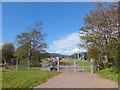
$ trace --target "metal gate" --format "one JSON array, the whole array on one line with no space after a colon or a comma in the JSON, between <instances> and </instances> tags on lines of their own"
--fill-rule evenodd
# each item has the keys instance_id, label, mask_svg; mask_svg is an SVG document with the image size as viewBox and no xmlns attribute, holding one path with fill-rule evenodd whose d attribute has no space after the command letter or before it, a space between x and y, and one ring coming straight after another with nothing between
<instances>
[{"instance_id":1,"label":"metal gate","mask_svg":"<svg viewBox=\"0 0 120 90\"><path fill-rule=\"evenodd\" d=\"M65 64L61 65L60 66L60 72L85 72L88 71L86 72L90 71L89 72L92 70L91 66L91 62L86 60L74 59L76 60L66 60Z\"/></svg>"},{"instance_id":2,"label":"metal gate","mask_svg":"<svg viewBox=\"0 0 120 90\"><path fill-rule=\"evenodd\" d=\"M59 59L59 57L55 58L52 62L53 63L46 64L46 62L43 63L42 65L42 69L45 70L57 70L58 74L60 72L87 72L85 71L89 72L88 71L93 73L93 67L92 60L90 61L80 58L70 59L71 60L65 59L61 59L63 60ZM63 63L64 64L60 64L61 60ZM42 60L45 61L46 61L47 60Z\"/></svg>"}]
</instances>

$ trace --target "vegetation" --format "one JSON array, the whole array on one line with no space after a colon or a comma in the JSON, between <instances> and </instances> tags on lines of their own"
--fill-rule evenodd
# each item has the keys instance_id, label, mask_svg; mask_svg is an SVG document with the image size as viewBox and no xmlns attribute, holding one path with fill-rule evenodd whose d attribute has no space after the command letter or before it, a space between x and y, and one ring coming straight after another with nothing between
<instances>
[{"instance_id":1,"label":"vegetation","mask_svg":"<svg viewBox=\"0 0 120 90\"><path fill-rule=\"evenodd\" d=\"M74 60L62 60L64 65L73 65L74 64Z\"/></svg>"},{"instance_id":2,"label":"vegetation","mask_svg":"<svg viewBox=\"0 0 120 90\"><path fill-rule=\"evenodd\" d=\"M89 59L93 59L96 70L100 69L101 70L97 72L100 76L111 80L118 81L118 73L120 69L118 68L120 63L120 61L118 60L120 48L119 49L120 43L119 32L118 13L120 13L120 11L118 7L118 3L108 3L110 4L104 3L97 3L95 8L88 13L87 13L85 18L84 19L84 25L80 30L80 39L84 42L78 46L83 47L87 49L86 57ZM45 52L45 48L47 48L47 43L46 45L45 38L46 34L41 31L42 26L42 22L36 22L30 27L29 27L27 32L24 32L16 36L16 39L18 47L14 50L14 45L11 43L5 43L0 50L0 54L3 53L0 56L0 60L2 58L3 63L5 63L5 67L9 68L9 66L14 64L13 60L15 60L15 63L17 71L14 68L9 70L2 73L3 74L3 78L2 83L3 88L29 88L41 83L45 82L48 78L55 75L56 74L55 72L47 71L42 71L37 68L35 68L35 66L39 66L43 58L46 61L42 63L50 62L50 60L45 59L45 58L53 56L54 57L58 56L66 58L65 57L67 56L63 55L54 53L50 54ZM74 64L74 60L66 60L68 61L63 60L64 65L65 64L70 65ZM89 67L89 68L84 68L89 71L90 71L90 66L90 62L88 61L84 61L84 66L85 66ZM18 64L19 66L20 62L25 62L24 65L28 67L28 72L25 66L20 69L18 69ZM76 61L77 65L82 66L82 61ZM75 55L75 54L71 56L72 57L76 56Z\"/></svg>"},{"instance_id":3,"label":"vegetation","mask_svg":"<svg viewBox=\"0 0 120 90\"><path fill-rule=\"evenodd\" d=\"M97 3L94 9L90 10L90 12L86 14L86 17L84 19L84 25L80 30L80 39L84 42L78 46L83 47L87 49L87 55L88 59L93 59L94 61L94 65L96 69L97 72L98 70L98 74L103 77L111 80L118 81L118 71L120 70L118 65L120 64L119 57L120 53L119 55L120 47L119 49L120 44L119 31L118 14L119 16L120 11L118 7L118 3Z\"/></svg>"},{"instance_id":4,"label":"vegetation","mask_svg":"<svg viewBox=\"0 0 120 90\"><path fill-rule=\"evenodd\" d=\"M4 63L5 68L10 68L9 66L11 66L13 63L12 60L14 56L13 56L13 53L14 53L14 47L12 43L6 43L2 46L2 61ZM7 63L9 63L7 64ZM10 64L8 65L8 64Z\"/></svg>"},{"instance_id":5,"label":"vegetation","mask_svg":"<svg viewBox=\"0 0 120 90\"><path fill-rule=\"evenodd\" d=\"M28 31L22 33L16 36L16 41L18 46L15 50L14 47L15 46L11 43L5 43L0 50L0 54L2 51L2 55L0 55L0 59L2 58L1 62L4 63L6 68L10 68L10 66L16 65L16 70L18 67L21 63L27 66L29 71L31 65L32 66L40 66L40 64L42 61L42 59L44 59L48 57L51 57L45 52L45 48L47 48L47 43L46 45L45 38L46 34L41 31L42 25L42 23L40 22L35 22L33 25L28 28Z\"/></svg>"},{"instance_id":6,"label":"vegetation","mask_svg":"<svg viewBox=\"0 0 120 90\"><path fill-rule=\"evenodd\" d=\"M0 64L2 64L2 49L0 49Z\"/></svg>"},{"instance_id":7,"label":"vegetation","mask_svg":"<svg viewBox=\"0 0 120 90\"><path fill-rule=\"evenodd\" d=\"M7 71L6 71L2 73L3 77L2 84L2 88L10 88L8 89L12 88L10 89L15 88L31 88L44 82L49 78L57 74L55 72L47 71L43 71L38 69L40 68L31 68L31 69L30 71L23 69L17 71L14 69Z\"/></svg>"},{"instance_id":8,"label":"vegetation","mask_svg":"<svg viewBox=\"0 0 120 90\"><path fill-rule=\"evenodd\" d=\"M117 73L114 67L110 67L112 68L108 68L101 70L98 72L97 73L100 77L108 79L116 82L117 84L118 82L118 71Z\"/></svg>"},{"instance_id":9,"label":"vegetation","mask_svg":"<svg viewBox=\"0 0 120 90\"><path fill-rule=\"evenodd\" d=\"M108 3L110 4L104 3L97 3L95 8L88 13L86 15L85 20L84 18L85 23L83 27L80 30L80 35L81 41L82 39L84 43L79 45L83 47L84 47L88 50L87 55L87 57L94 59L95 62L94 63L95 65L99 65L101 68L101 69L105 68L109 68L109 67L113 66L117 67L118 65L118 51L120 51L118 47L120 45L119 40L118 18L118 4L116 3Z\"/></svg>"},{"instance_id":10,"label":"vegetation","mask_svg":"<svg viewBox=\"0 0 120 90\"><path fill-rule=\"evenodd\" d=\"M46 48L46 44L44 40L45 38L46 33L45 35L41 30L42 23L40 22L35 22L35 24L28 28L29 31L28 32L24 32L19 35L16 36L17 39L16 39L19 46L19 47L16 51L15 53L16 57L20 59L21 58L26 58L25 60L29 61L28 62L28 71L30 66L30 65L35 58L36 56L38 60L39 56L40 58L40 53L44 53L45 51L44 49ZM22 50L23 49L25 50Z\"/></svg>"},{"instance_id":11,"label":"vegetation","mask_svg":"<svg viewBox=\"0 0 120 90\"><path fill-rule=\"evenodd\" d=\"M12 43L5 43L2 47L2 58L7 61L8 60L12 58L13 58L14 47Z\"/></svg>"},{"instance_id":12,"label":"vegetation","mask_svg":"<svg viewBox=\"0 0 120 90\"><path fill-rule=\"evenodd\" d=\"M8 70L5 69L3 72L0 72L0 76L2 73L2 77L3 76L1 81L2 81L2 86L3 90L5 88L11 89L16 88L31 88L46 81L46 80L52 76L56 75L56 72L48 71L43 71L38 68L40 65L43 59L47 61L47 59L46 58L50 56L45 52L45 48L47 48L47 46L45 40L45 36L46 34L41 31L41 25L43 25L39 22L34 22L36 23L27 29L30 31L24 32L16 36L16 39L18 47L15 49L14 50L14 45L11 43L5 43L0 50L0 54L2 53L2 55L0 55L0 59L2 58L3 64L4 62L6 66L9 67L11 66L11 68L7 68ZM15 66L16 68L16 69L14 68ZM1 85L1 82L0 83Z\"/></svg>"}]
</instances>

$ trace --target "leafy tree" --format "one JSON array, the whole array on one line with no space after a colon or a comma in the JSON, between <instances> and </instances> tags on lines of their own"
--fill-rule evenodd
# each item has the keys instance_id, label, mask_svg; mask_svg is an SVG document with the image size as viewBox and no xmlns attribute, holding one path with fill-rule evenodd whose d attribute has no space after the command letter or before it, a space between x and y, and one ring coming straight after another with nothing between
<instances>
[{"instance_id":1,"label":"leafy tree","mask_svg":"<svg viewBox=\"0 0 120 90\"><path fill-rule=\"evenodd\" d=\"M32 59L31 66L35 66L34 67L36 66L39 67L41 62L42 62L43 54L39 51L34 51L34 56L33 54Z\"/></svg>"},{"instance_id":2,"label":"leafy tree","mask_svg":"<svg viewBox=\"0 0 120 90\"><path fill-rule=\"evenodd\" d=\"M36 53L33 51L38 51L42 52L46 51L44 50L47 46L45 42L45 38L46 34L41 31L41 26L43 25L39 22L34 22L36 23L28 28L29 31L28 32L24 32L19 35L17 35L17 41L18 45L22 46L20 45L26 45L27 44L29 48L28 48L27 52L28 66L30 66L30 62L32 62L31 59L32 61L32 56ZM28 69L29 71L29 68Z\"/></svg>"},{"instance_id":3,"label":"leafy tree","mask_svg":"<svg viewBox=\"0 0 120 90\"><path fill-rule=\"evenodd\" d=\"M118 51L117 48L119 41L119 37L118 39L119 34L118 22L118 3L97 3L94 9L93 10L89 10L91 11L85 15L87 16L84 18L85 23L83 27L81 28L80 33L80 38L85 42L79 46L81 46L85 47L88 51L88 55L95 60L100 63L102 62L104 64L103 67L107 67L105 66L109 63L106 62L110 62L110 58L112 58L112 61L115 62L118 60L117 55L118 54L117 51ZM117 46L114 46L115 45Z\"/></svg>"},{"instance_id":4,"label":"leafy tree","mask_svg":"<svg viewBox=\"0 0 120 90\"><path fill-rule=\"evenodd\" d=\"M12 43L5 43L2 47L2 59L3 59L5 64L8 66L7 63L12 63L12 60L11 60L13 57L14 47Z\"/></svg>"},{"instance_id":5,"label":"leafy tree","mask_svg":"<svg viewBox=\"0 0 120 90\"><path fill-rule=\"evenodd\" d=\"M5 43L2 47L2 57L4 60L8 60L12 58L13 58L14 47L12 43Z\"/></svg>"},{"instance_id":6,"label":"leafy tree","mask_svg":"<svg viewBox=\"0 0 120 90\"><path fill-rule=\"evenodd\" d=\"M27 59L27 55L28 55L28 49L29 49L29 47L28 44L24 44L24 45L22 45L17 48L16 49L14 53L15 60L16 60L15 63L16 63L16 70L18 69L19 62L21 64L20 62L24 62L24 63L21 63L24 64L25 62L24 61L25 61L25 59ZM24 66L24 65L23 66Z\"/></svg>"},{"instance_id":7,"label":"leafy tree","mask_svg":"<svg viewBox=\"0 0 120 90\"><path fill-rule=\"evenodd\" d=\"M17 59L23 60L22 59L27 57L28 53L29 46L27 45L29 44L25 44L20 46L15 50L14 55Z\"/></svg>"},{"instance_id":8,"label":"leafy tree","mask_svg":"<svg viewBox=\"0 0 120 90\"><path fill-rule=\"evenodd\" d=\"M2 64L2 49L0 49L0 64Z\"/></svg>"}]
</instances>

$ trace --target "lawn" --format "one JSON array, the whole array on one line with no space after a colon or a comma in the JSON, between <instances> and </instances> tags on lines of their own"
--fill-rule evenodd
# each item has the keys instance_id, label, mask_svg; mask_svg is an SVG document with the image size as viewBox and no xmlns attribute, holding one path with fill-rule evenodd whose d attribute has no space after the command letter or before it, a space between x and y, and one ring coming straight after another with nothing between
<instances>
[{"instance_id":1,"label":"lawn","mask_svg":"<svg viewBox=\"0 0 120 90\"><path fill-rule=\"evenodd\" d=\"M55 73L57 72L48 71L44 71L40 70L37 68L33 68L29 71L25 70L20 70L16 71L15 69L10 70L2 73L2 80L3 78L2 83L2 88L31 88L42 83L47 81L47 79L57 74Z\"/></svg>"}]
</instances>

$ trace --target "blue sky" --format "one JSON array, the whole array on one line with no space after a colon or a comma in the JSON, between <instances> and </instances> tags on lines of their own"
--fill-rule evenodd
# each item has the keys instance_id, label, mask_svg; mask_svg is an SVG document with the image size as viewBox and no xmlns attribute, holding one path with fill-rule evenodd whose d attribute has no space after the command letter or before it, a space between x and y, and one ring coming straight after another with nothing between
<instances>
[{"instance_id":1,"label":"blue sky","mask_svg":"<svg viewBox=\"0 0 120 90\"><path fill-rule=\"evenodd\" d=\"M43 27L42 31L47 34L46 41L49 46L49 47L47 50L47 51L55 53L67 54L71 54L75 52L73 51L78 51L77 47L76 49L76 44L80 42L78 36L78 32L80 27L83 26L84 22L84 18L86 13L91 9L94 7L94 3L88 2L90 3L84 2L74 2L76 3L70 2L63 3L61 2L39 2L35 3L31 2L17 3L12 3L4 2L2 5L2 43L8 42L12 42L15 43L15 37L22 32L27 31L26 28L33 24L36 21L40 21L43 23Z\"/></svg>"}]
</instances>

